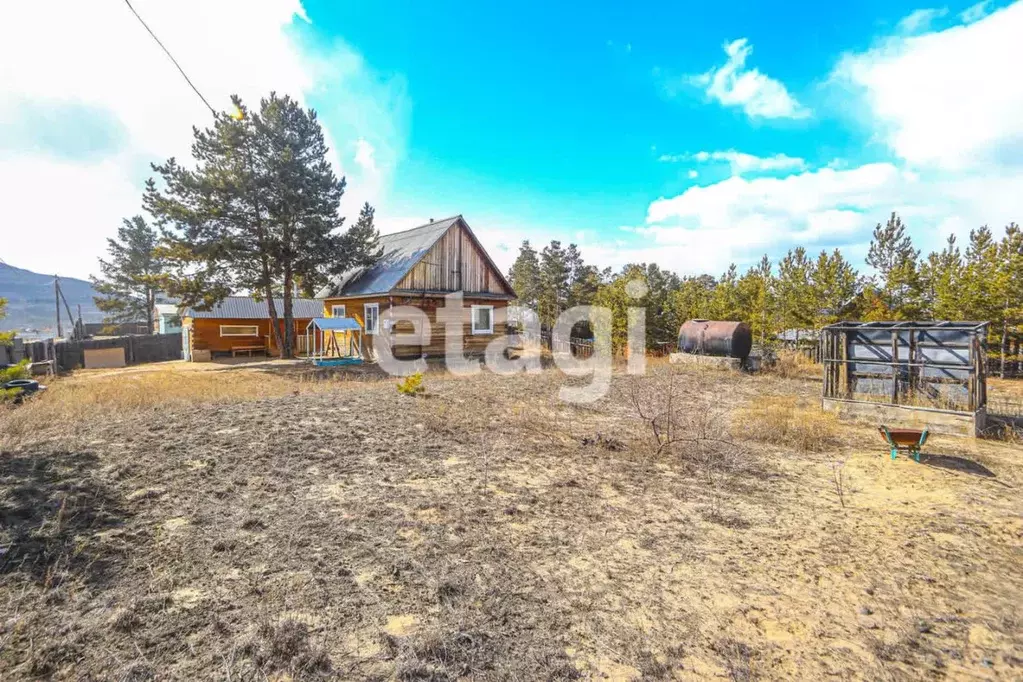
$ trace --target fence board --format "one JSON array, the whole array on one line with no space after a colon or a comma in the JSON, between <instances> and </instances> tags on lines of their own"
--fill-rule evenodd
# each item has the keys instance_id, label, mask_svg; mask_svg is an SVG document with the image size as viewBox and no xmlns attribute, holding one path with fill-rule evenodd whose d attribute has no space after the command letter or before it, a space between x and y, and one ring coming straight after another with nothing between
<instances>
[{"instance_id":1,"label":"fence board","mask_svg":"<svg viewBox=\"0 0 1023 682\"><path fill-rule=\"evenodd\" d=\"M120 348L124 349L126 364L131 365L182 359L182 344L180 332L171 334L137 335L75 341L59 341L53 344L57 368L62 371L68 371L85 366L84 350ZM36 363L46 359L46 345L49 341L24 343L24 356Z\"/></svg>"}]
</instances>

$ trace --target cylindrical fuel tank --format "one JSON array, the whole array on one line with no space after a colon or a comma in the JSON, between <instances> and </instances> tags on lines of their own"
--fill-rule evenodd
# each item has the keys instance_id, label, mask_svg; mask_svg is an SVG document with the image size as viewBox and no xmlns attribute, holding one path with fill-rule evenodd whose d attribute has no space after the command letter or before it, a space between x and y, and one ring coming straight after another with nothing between
<instances>
[{"instance_id":1,"label":"cylindrical fuel tank","mask_svg":"<svg viewBox=\"0 0 1023 682\"><path fill-rule=\"evenodd\" d=\"M695 319L685 322L680 328L678 346L679 352L745 359L750 353L752 346L752 334L749 326L742 322Z\"/></svg>"}]
</instances>

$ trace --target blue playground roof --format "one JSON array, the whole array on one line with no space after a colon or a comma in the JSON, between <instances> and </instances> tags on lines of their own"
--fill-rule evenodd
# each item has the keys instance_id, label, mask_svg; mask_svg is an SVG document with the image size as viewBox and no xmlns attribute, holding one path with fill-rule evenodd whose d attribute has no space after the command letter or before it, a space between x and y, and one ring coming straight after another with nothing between
<instances>
[{"instance_id":1,"label":"blue playground roof","mask_svg":"<svg viewBox=\"0 0 1023 682\"><path fill-rule=\"evenodd\" d=\"M342 331L361 330L362 328L355 319L346 317L338 317L334 318L313 318L309 325L314 325L321 330L330 331Z\"/></svg>"}]
</instances>

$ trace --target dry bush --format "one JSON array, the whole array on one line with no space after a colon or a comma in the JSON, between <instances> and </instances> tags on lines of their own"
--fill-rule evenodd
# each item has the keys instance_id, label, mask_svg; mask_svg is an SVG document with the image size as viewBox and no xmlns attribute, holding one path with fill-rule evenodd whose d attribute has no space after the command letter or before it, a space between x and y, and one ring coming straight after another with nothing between
<instances>
[{"instance_id":1,"label":"dry bush","mask_svg":"<svg viewBox=\"0 0 1023 682\"><path fill-rule=\"evenodd\" d=\"M801 353L789 350L782 350L777 353L777 357L774 363L765 369L770 373L782 378L819 378L822 373L821 365L813 361Z\"/></svg>"},{"instance_id":2,"label":"dry bush","mask_svg":"<svg viewBox=\"0 0 1023 682\"><path fill-rule=\"evenodd\" d=\"M827 451L839 443L838 434L839 425L837 415L824 411L818 407L801 405L794 396L764 396L732 413L732 433L738 437L761 442L789 446L799 451L810 452Z\"/></svg>"},{"instance_id":3,"label":"dry bush","mask_svg":"<svg viewBox=\"0 0 1023 682\"><path fill-rule=\"evenodd\" d=\"M706 405L694 410L694 404L702 403L702 396L715 392L714 377L709 371L684 371L672 365L667 365L662 369L653 371L642 377L630 377L620 389L624 403L631 406L634 413L642 421L653 446L652 456L657 457L666 454L683 458L692 462L730 468L742 455L723 429L727 412L723 406Z\"/></svg>"}]
</instances>

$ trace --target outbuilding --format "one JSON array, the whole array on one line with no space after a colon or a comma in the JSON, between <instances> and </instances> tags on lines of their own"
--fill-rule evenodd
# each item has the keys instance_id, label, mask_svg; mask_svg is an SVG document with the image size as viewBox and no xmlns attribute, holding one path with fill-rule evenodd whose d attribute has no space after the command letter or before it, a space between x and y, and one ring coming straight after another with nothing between
<instances>
[{"instance_id":1,"label":"outbuilding","mask_svg":"<svg viewBox=\"0 0 1023 682\"><path fill-rule=\"evenodd\" d=\"M182 346L185 360L209 360L216 356L236 355L281 355L272 328L266 300L260 301L248 296L229 296L207 311L188 308L181 312L182 336ZM305 333L311 319L321 316L322 302L311 299L295 298L292 302L297 355L305 354ZM274 301L279 317L283 315L283 299L277 297ZM278 319L278 325L283 334L284 319Z\"/></svg>"}]
</instances>

